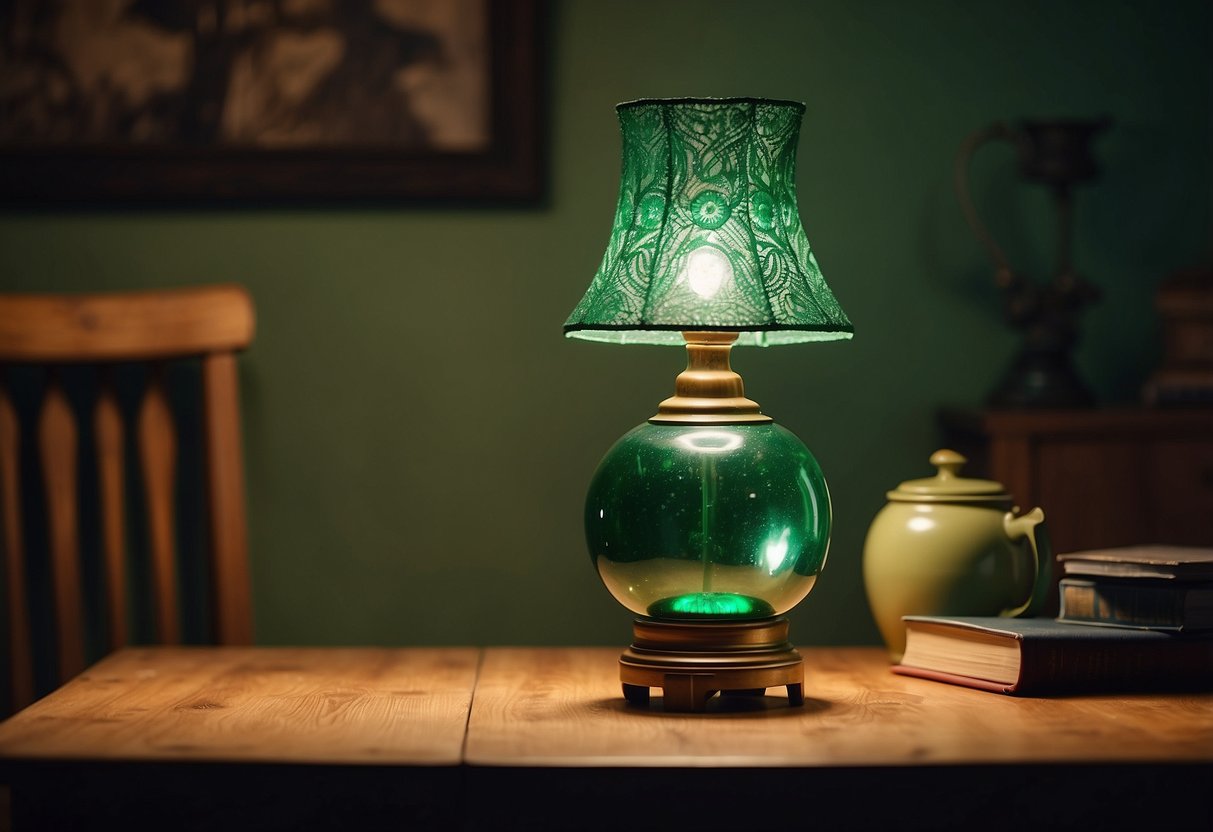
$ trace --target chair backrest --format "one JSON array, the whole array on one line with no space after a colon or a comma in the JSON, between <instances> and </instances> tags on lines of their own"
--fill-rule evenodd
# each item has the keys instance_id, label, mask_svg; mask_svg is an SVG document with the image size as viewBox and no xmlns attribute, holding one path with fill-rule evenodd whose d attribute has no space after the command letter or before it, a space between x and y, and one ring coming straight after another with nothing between
<instances>
[{"instance_id":1,"label":"chair backrest","mask_svg":"<svg viewBox=\"0 0 1213 832\"><path fill-rule=\"evenodd\" d=\"M0 294L0 364L11 374L17 364L46 367L45 387L34 419L23 425L4 375L0 377L0 557L7 589L10 703L14 711L36 698L34 643L27 591L32 554L26 551L29 535L23 534L22 445L41 471L46 546L54 627L55 672L60 683L86 666L86 602L81 557L81 526L99 531L100 564L91 565L88 574L101 576L104 616L110 650L128 643L127 472L127 438L132 438L145 505L130 514L145 517L154 641L171 644L181 641L174 504L178 436L165 383L164 362L180 359L200 360L202 465L204 469L212 641L222 644L251 644L252 620L235 352L249 346L254 330L253 304L241 286L224 285L156 291L74 295ZM132 426L126 428L115 382L116 369L133 362L150 365ZM89 415L77 419L60 371L66 364L94 366L98 375ZM96 470L97 521L82 524L79 495L81 472ZM95 449L95 459L81 466L81 448Z\"/></svg>"}]
</instances>

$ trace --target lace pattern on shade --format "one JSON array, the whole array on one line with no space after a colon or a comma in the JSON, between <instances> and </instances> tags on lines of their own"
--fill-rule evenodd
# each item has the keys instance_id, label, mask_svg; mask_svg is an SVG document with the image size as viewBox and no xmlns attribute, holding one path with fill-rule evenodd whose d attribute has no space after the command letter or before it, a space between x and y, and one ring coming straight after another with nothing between
<instances>
[{"instance_id":1,"label":"lace pattern on shade","mask_svg":"<svg viewBox=\"0 0 1213 832\"><path fill-rule=\"evenodd\" d=\"M590 287L564 326L569 337L624 343L683 343L681 331L700 329L739 331L738 343L763 345L849 338L854 328L824 280L802 225L795 192L795 161L803 106L794 103L745 99L640 101L618 107L623 143L619 201L606 252Z\"/></svg>"}]
</instances>

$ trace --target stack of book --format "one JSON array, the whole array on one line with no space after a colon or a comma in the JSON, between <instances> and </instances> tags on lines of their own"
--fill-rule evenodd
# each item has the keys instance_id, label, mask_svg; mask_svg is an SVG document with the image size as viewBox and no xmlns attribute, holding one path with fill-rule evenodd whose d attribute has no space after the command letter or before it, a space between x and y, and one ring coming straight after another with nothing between
<instances>
[{"instance_id":1,"label":"stack of book","mask_svg":"<svg viewBox=\"0 0 1213 832\"><path fill-rule=\"evenodd\" d=\"M1213 549L1160 546L1144 546L1062 554L1061 613L1058 619L1015 619L991 617L906 616L907 640L904 656L892 669L896 673L1009 694L1034 695L1087 692L1103 693L1154 690L1213 690Z\"/></svg>"},{"instance_id":2,"label":"stack of book","mask_svg":"<svg viewBox=\"0 0 1213 832\"><path fill-rule=\"evenodd\" d=\"M1213 549L1163 546L1136 547L1080 552L1058 556L1064 576L1060 582L1061 620L1075 623L1177 632L1196 632L1213 630Z\"/></svg>"}]
</instances>

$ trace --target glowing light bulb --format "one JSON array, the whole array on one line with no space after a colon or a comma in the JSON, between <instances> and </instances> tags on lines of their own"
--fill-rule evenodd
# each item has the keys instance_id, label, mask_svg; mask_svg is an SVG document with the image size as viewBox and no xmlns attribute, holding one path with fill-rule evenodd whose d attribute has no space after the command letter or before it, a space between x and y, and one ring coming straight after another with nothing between
<instances>
[{"instance_id":1,"label":"glowing light bulb","mask_svg":"<svg viewBox=\"0 0 1213 832\"><path fill-rule=\"evenodd\" d=\"M725 282L733 280L733 268L725 254L715 246L703 245L688 254L685 272L686 279L691 289L700 297L706 300L713 298Z\"/></svg>"}]
</instances>

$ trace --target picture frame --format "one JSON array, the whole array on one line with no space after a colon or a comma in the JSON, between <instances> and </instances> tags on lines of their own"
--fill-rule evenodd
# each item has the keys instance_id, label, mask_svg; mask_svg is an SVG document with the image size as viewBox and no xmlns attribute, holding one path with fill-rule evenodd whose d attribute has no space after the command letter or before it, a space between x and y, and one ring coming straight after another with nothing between
<instances>
[{"instance_id":1,"label":"picture frame","mask_svg":"<svg viewBox=\"0 0 1213 832\"><path fill-rule=\"evenodd\" d=\"M543 94L544 4L541 0L465 0L483 8L488 57L482 60L487 101L487 134L476 147L398 146L394 142L288 141L282 146L200 141L139 142L108 138L102 141L70 142L0 136L0 200L8 207L47 208L96 205L318 205L336 203L463 204L524 204L540 202L545 191ZM150 5L157 10L183 2L192 14L203 4L196 0L173 0ZM371 3L333 6L346 15L351 7L373 8ZM8 116L0 102L0 120ZM226 0L212 0L218 8Z\"/></svg>"}]
</instances>

